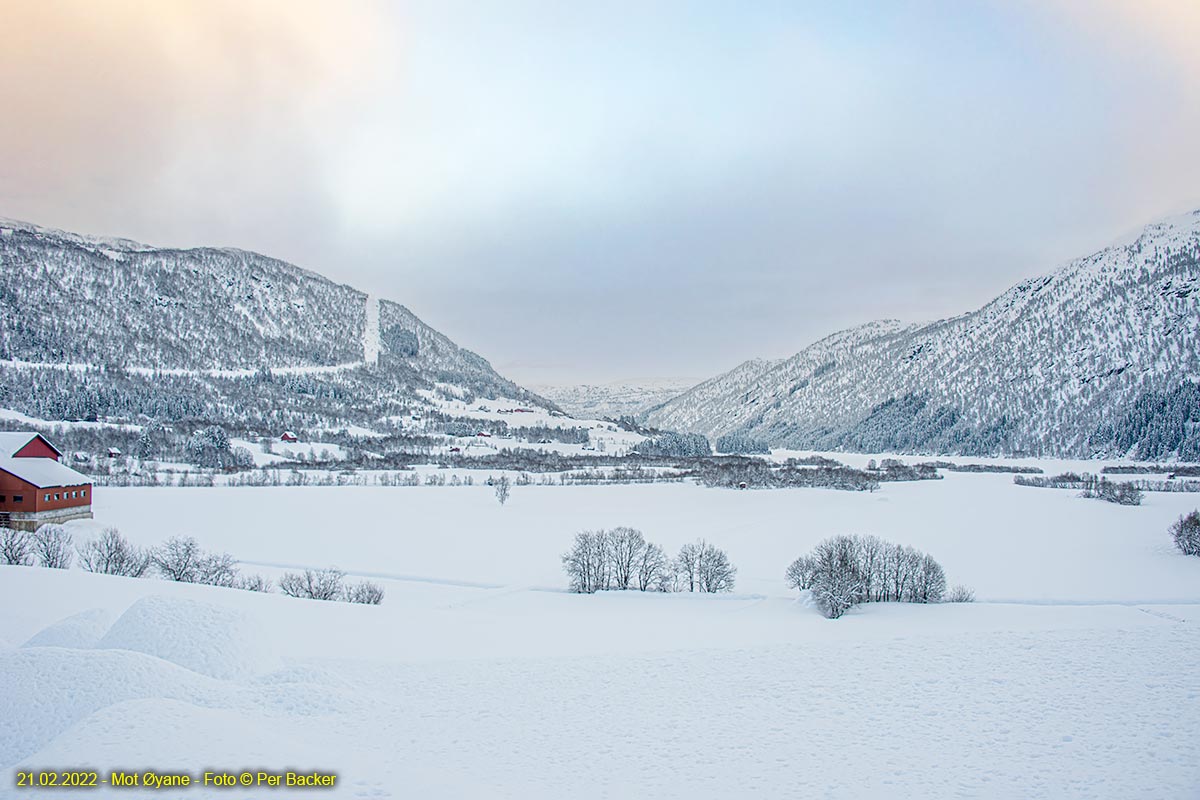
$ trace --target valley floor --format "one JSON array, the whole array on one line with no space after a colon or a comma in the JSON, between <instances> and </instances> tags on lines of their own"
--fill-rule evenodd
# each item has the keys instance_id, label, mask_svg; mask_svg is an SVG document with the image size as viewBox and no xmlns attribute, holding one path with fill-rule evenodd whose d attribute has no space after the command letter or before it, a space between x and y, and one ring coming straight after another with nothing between
<instances>
[{"instance_id":1,"label":"valley floor","mask_svg":"<svg viewBox=\"0 0 1200 800\"><path fill-rule=\"evenodd\" d=\"M97 490L96 521L71 526L78 539L110 524L141 545L184 534L244 560L243 569L275 575L287 567L336 564L354 575L375 575L388 594L379 607L317 602L226 589L22 567L0 567L0 796L35 796L13 786L16 768L63 767L322 771L338 773L337 797L764 797L1195 798L1200 789L1200 561L1173 552L1165 526L1196 504L1196 496L1148 494L1145 506L1122 508L1055 490L1016 487L1007 475L949 474L944 481L886 485L875 494L814 490L730 491L680 484L592 487L517 487L502 508L487 487L174 488ZM951 581L973 586L981 603L927 606L869 605L829 622L783 582L786 564L824 537L841 532L873 533L926 550L943 562ZM577 530L625 524L670 551L700 536L726 549L740 573L733 595L567 594L558 559ZM179 797L241 797L242 792L191 788ZM99 788L88 797L128 795Z\"/></svg>"}]
</instances>

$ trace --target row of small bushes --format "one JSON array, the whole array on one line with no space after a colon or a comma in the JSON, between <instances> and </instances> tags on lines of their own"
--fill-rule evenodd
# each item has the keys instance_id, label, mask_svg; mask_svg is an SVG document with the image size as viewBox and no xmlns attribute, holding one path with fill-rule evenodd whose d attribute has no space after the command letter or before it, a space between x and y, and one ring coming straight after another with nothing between
<instances>
[{"instance_id":1,"label":"row of small bushes","mask_svg":"<svg viewBox=\"0 0 1200 800\"><path fill-rule=\"evenodd\" d=\"M155 576L177 582L202 584L260 592L273 592L273 582L259 574L244 574L237 567L238 562L228 553L206 552L193 537L175 537L154 548L141 548L126 540L116 528L106 528L99 537L76 545L70 532L64 526L48 524L30 532L0 527L0 564L69 569L78 557L79 566L88 572L137 578ZM380 605L385 594L381 586L369 581L346 583L344 572L335 568L286 573L279 578L279 589L283 594L294 597Z\"/></svg>"}]
</instances>

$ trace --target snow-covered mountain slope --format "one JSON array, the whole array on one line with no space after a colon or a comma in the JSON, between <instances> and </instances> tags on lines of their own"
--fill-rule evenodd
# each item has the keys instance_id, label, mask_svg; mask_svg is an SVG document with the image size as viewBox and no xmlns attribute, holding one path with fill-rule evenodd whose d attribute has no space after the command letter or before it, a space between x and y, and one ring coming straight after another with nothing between
<instances>
[{"instance_id":1,"label":"snow-covered mountain slope","mask_svg":"<svg viewBox=\"0 0 1200 800\"><path fill-rule=\"evenodd\" d=\"M0 218L0 367L0 404L42 416L81 414L106 403L105 392L137 393L145 388L135 379L156 384L163 395L202 396L210 411L256 397L252 390L236 401L212 383L257 378L260 386L287 376L308 396L325 395L336 404L361 407L384 399L393 404L414 396L415 390L443 382L478 394L525 398L534 405L549 405L495 373L487 361L425 324L404 306L365 293L277 259L242 250L222 248L162 249L124 240L87 237ZM200 412L192 403L178 413L142 411L158 417ZM14 379L13 371L42 373L41 380ZM57 397L60 407L45 407Z\"/></svg>"},{"instance_id":2,"label":"snow-covered mountain slope","mask_svg":"<svg viewBox=\"0 0 1200 800\"><path fill-rule=\"evenodd\" d=\"M1132 452L1148 458L1200 458L1200 290L1200 215L1199 211L1149 225L1132 239L1070 263L1048 275L1024 281L977 311L926 325L903 325L894 321L875 322L829 336L782 362L752 361L699 385L645 414L648 424L714 436L739 430L784 446L848 450L998 454L1119 455Z\"/></svg>"},{"instance_id":3,"label":"snow-covered mountain slope","mask_svg":"<svg viewBox=\"0 0 1200 800\"><path fill-rule=\"evenodd\" d=\"M676 379L659 379L659 380L561 386L540 385L530 387L537 393L551 400L573 416L582 419L615 419L625 416L635 416L672 398L693 386L695 382Z\"/></svg>"}]
</instances>

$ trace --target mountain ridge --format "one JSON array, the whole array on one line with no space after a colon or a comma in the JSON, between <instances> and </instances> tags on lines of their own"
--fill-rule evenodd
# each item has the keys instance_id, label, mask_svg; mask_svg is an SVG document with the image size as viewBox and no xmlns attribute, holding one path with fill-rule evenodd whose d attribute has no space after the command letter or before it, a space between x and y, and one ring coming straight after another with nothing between
<instances>
[{"instance_id":1,"label":"mountain ridge","mask_svg":"<svg viewBox=\"0 0 1200 800\"><path fill-rule=\"evenodd\" d=\"M417 392L443 383L486 396L504 395L549 408L554 405L498 374L482 356L458 345L397 301L376 297L321 274L263 254L237 248L163 248L124 239L80 235L5 218L0 223L0 379L2 403L37 417L99 412L98 407L124 406L123 411L144 414L152 384L189 386L214 416L228 408L232 382L258 375L263 386L271 376L289 376L315 393L343 394L346 406L375 407L380 413L418 398ZM104 398L114 391L143 398L133 404ZM183 403L192 413L201 410L192 402Z\"/></svg>"},{"instance_id":2,"label":"mountain ridge","mask_svg":"<svg viewBox=\"0 0 1200 800\"><path fill-rule=\"evenodd\" d=\"M1098 455L1195 456L1200 412L1188 405L1173 424L1180 429L1174 446L1121 451L1123 417L1149 396L1166 396L1200 376L1197 335L1200 318L1200 210L1150 223L1136 235L1044 274L1021 281L975 311L927 323L871 322L831 334L763 369L755 359L700 384L642 415L649 425L717 436L737 431L778 445L811 449L919 452L973 455Z\"/></svg>"}]
</instances>

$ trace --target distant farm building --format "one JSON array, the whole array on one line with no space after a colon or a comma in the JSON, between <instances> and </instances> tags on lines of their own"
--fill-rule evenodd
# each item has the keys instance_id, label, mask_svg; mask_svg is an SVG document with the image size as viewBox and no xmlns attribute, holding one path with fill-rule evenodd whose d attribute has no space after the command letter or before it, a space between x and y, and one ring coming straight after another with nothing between
<instances>
[{"instance_id":1,"label":"distant farm building","mask_svg":"<svg viewBox=\"0 0 1200 800\"><path fill-rule=\"evenodd\" d=\"M40 434L24 432L0 432L0 525L21 530L34 530L45 523L59 523L74 519L91 518L92 483L88 477L59 462L62 453Z\"/></svg>"},{"instance_id":2,"label":"distant farm building","mask_svg":"<svg viewBox=\"0 0 1200 800\"><path fill-rule=\"evenodd\" d=\"M108 457L112 459L119 458L122 456L122 451L118 448L114 447L110 447L107 451Z\"/></svg>"},{"instance_id":3,"label":"distant farm building","mask_svg":"<svg viewBox=\"0 0 1200 800\"><path fill-rule=\"evenodd\" d=\"M280 437L281 441L286 442L298 442L298 436L294 432L290 431L284 431Z\"/></svg>"}]
</instances>

